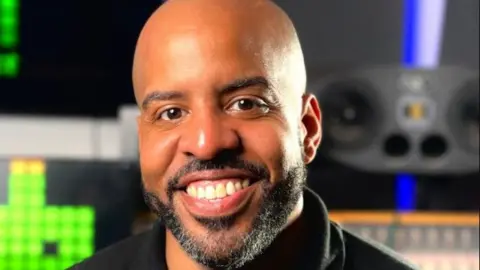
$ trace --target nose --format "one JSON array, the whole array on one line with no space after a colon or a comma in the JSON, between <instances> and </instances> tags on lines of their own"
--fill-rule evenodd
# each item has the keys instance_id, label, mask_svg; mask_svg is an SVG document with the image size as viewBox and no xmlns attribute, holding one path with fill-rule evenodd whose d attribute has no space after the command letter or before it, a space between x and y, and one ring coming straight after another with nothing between
<instances>
[{"instance_id":1,"label":"nose","mask_svg":"<svg viewBox=\"0 0 480 270\"><path fill-rule=\"evenodd\" d=\"M193 156L198 159L205 160L209 160L224 152L240 151L241 145L240 139L238 133L234 128L229 126L225 119L213 113L208 113L204 112L202 115L198 115L192 119L182 135L179 145L179 150L189 157Z\"/></svg>"}]
</instances>

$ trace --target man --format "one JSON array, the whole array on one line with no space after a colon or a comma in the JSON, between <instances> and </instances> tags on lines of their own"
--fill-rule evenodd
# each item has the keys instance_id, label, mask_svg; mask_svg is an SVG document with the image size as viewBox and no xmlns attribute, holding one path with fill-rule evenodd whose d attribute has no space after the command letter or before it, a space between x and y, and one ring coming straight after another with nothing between
<instances>
[{"instance_id":1,"label":"man","mask_svg":"<svg viewBox=\"0 0 480 270\"><path fill-rule=\"evenodd\" d=\"M73 269L167 269L171 270L208 269L322 269L334 270L413 269L399 259L391 252L368 243L349 233L329 221L326 209L318 196L305 187L306 177L305 166L313 160L321 140L321 115L318 103L314 96L305 92L306 79L303 55L294 27L286 14L269 0L172 0L167 2L150 17L139 37L134 59L133 76L135 94L141 113L138 119L140 162L146 201L160 220L151 231L131 238L101 252Z\"/></svg>"}]
</instances>

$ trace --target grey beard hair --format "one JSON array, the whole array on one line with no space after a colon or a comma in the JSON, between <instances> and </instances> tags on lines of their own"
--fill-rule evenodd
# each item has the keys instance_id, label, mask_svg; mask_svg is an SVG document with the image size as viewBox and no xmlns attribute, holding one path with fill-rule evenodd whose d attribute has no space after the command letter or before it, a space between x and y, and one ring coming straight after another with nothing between
<instances>
[{"instance_id":1,"label":"grey beard hair","mask_svg":"<svg viewBox=\"0 0 480 270\"><path fill-rule=\"evenodd\" d=\"M223 256L217 256L208 250L209 235L200 236L200 238L192 236L189 232L183 225L171 206L163 203L151 193L145 192L145 198L147 203L154 210L174 236L188 255L195 261L212 269L238 269L251 261L269 247L285 225L290 214L292 212L302 193L305 181L306 171L305 167L298 167L290 171L287 176L271 188L269 192L265 192L260 211L258 215L253 221L251 231L240 239L241 242L236 249L229 249L215 250ZM267 183L262 183L264 191L269 184Z\"/></svg>"},{"instance_id":2,"label":"grey beard hair","mask_svg":"<svg viewBox=\"0 0 480 270\"><path fill-rule=\"evenodd\" d=\"M176 213L172 204L171 193L169 195L169 204L162 202L154 193L144 190L144 197L147 204L158 216L163 222L165 226L174 236L188 255L197 262L211 269L237 269L250 262L268 248L286 224L289 216L294 209L305 187L307 171L302 159L295 167L284 168L283 177L274 184L267 182L261 182L263 194L258 215L254 218L250 231L239 239L240 243L234 248L217 246L214 253L209 246L209 234L198 236L194 236L184 227ZM206 221L196 220L212 232L217 232L234 223L234 217L229 220L219 220L213 219ZM303 143L301 145L302 157L304 156Z\"/></svg>"}]
</instances>

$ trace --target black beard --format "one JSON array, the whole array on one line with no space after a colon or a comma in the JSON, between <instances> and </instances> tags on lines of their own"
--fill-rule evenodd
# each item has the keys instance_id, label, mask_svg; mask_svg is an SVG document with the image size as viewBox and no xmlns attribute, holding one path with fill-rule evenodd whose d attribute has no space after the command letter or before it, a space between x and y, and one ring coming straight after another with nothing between
<instances>
[{"instance_id":1,"label":"black beard","mask_svg":"<svg viewBox=\"0 0 480 270\"><path fill-rule=\"evenodd\" d=\"M302 163L297 166L285 169L280 179L276 179L275 185L265 180L259 183L263 191L258 214L253 220L250 231L241 238L241 245L234 249L222 250L223 256L207 254L195 237L191 235L181 222L173 207L173 196L176 184L181 176L190 172L202 170L227 168L231 168L247 170L259 176L260 179L270 179L267 168L263 166L235 158L225 159L226 158L206 161L194 160L186 166L174 177L170 180L167 189L168 203L164 203L152 192L144 191L145 202L158 216L163 222L165 226L174 236L188 255L197 262L211 269L237 269L245 265L263 252L274 240L286 224L289 216L294 209L303 191L306 180L306 165ZM235 224L236 216L217 218L204 218L194 217L198 223L211 232L218 232L229 228Z\"/></svg>"}]
</instances>

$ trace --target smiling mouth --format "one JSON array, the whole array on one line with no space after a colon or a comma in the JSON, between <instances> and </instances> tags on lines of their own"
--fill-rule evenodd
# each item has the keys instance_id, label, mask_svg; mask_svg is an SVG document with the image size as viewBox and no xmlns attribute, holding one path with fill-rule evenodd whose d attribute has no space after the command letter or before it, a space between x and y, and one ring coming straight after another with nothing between
<instances>
[{"instance_id":1,"label":"smiling mouth","mask_svg":"<svg viewBox=\"0 0 480 270\"><path fill-rule=\"evenodd\" d=\"M185 188L179 190L180 199L188 211L193 215L199 217L213 217L230 216L242 211L248 204L252 197L257 191L261 180L241 179L222 179L220 180L205 180L192 182Z\"/></svg>"},{"instance_id":2,"label":"smiling mouth","mask_svg":"<svg viewBox=\"0 0 480 270\"><path fill-rule=\"evenodd\" d=\"M203 181L197 181L190 184L186 187L181 189L191 197L196 199L209 200L213 200L222 199L234 195L239 192L247 188L260 180L242 179L229 179L227 180Z\"/></svg>"}]
</instances>

